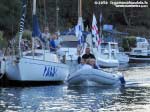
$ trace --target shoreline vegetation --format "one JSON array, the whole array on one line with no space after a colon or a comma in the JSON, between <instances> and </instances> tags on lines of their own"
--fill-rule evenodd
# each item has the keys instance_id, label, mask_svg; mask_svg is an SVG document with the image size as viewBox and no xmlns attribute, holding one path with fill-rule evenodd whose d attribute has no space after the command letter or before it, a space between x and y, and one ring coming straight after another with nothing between
<instances>
[{"instance_id":1,"label":"shoreline vegetation","mask_svg":"<svg viewBox=\"0 0 150 112\"><path fill-rule=\"evenodd\" d=\"M98 23L97 25L99 26L99 18L101 11L103 15L102 24L112 24L117 31L124 32L128 33L129 35L122 37L121 37L123 41L122 46L126 52L127 51L131 49L130 48L135 46L135 41L134 37L138 36L145 37L149 39L150 37L150 14L149 16L150 9L149 7L145 8L117 8L112 5L99 5L99 6L94 4L94 1L98 1L96 0L82 0L82 9L84 25L85 29L88 25L89 30L91 29L93 12L94 13L95 13ZM45 4L42 0L38 0L37 3L38 16L40 25L41 31L43 31L44 27L47 26L49 27L50 33L55 32L56 32L56 25L58 21L58 27L60 31L63 31L67 29L71 28L77 24L78 16L78 0L64 0L66 1L60 0L45 0ZM21 0L9 0L1 0L0 9L0 14L2 18L0 18L0 49L7 47L9 42L8 41L15 37L16 39L18 34L19 24L21 13ZM27 0L27 11L25 23L25 29L29 29L23 33L23 38L27 38L27 39L31 36L32 24L32 0ZM58 19L56 19L57 15L57 10L56 10L59 6L58 15Z\"/></svg>"}]
</instances>

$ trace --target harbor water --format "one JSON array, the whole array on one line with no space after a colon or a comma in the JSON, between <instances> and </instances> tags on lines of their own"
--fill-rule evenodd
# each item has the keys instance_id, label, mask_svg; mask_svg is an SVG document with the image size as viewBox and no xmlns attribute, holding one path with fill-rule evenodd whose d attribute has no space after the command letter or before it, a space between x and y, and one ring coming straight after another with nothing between
<instances>
[{"instance_id":1,"label":"harbor water","mask_svg":"<svg viewBox=\"0 0 150 112\"><path fill-rule=\"evenodd\" d=\"M23 87L14 86L16 87L1 87L0 90L0 112L118 112L116 111L123 112L150 112L150 65L146 64L140 65L135 65L133 64L126 68L120 70L125 76L126 84L123 86L91 86L89 87L85 86L67 87L69 86L67 84L57 85L35 86Z\"/></svg>"}]
</instances>

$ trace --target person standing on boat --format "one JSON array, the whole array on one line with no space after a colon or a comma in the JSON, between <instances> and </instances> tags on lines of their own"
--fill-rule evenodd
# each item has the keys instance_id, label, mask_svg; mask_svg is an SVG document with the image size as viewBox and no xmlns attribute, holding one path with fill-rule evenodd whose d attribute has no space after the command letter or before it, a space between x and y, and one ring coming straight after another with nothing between
<instances>
[{"instance_id":1,"label":"person standing on boat","mask_svg":"<svg viewBox=\"0 0 150 112\"><path fill-rule=\"evenodd\" d=\"M60 43L56 34L55 34L53 35L52 36L52 37L49 42L50 51L52 52L56 52L55 53L59 55L57 56L61 56L63 59L62 60L65 64L66 58L65 54L62 50L61 52L60 46L61 48Z\"/></svg>"},{"instance_id":2,"label":"person standing on boat","mask_svg":"<svg viewBox=\"0 0 150 112\"><path fill-rule=\"evenodd\" d=\"M86 64L88 64L92 66L92 68L96 69L100 69L99 68L96 63L96 59L94 55L90 53L90 48L88 46L85 51L85 53L82 57L82 59L86 60Z\"/></svg>"},{"instance_id":3,"label":"person standing on boat","mask_svg":"<svg viewBox=\"0 0 150 112\"><path fill-rule=\"evenodd\" d=\"M49 42L49 47L51 52L56 52L58 48L58 46L57 46L55 41L56 37L57 36L53 34Z\"/></svg>"},{"instance_id":4,"label":"person standing on boat","mask_svg":"<svg viewBox=\"0 0 150 112\"><path fill-rule=\"evenodd\" d=\"M42 37L47 40L50 38L49 28L47 27L44 28L44 33L42 33Z\"/></svg>"},{"instance_id":5,"label":"person standing on boat","mask_svg":"<svg viewBox=\"0 0 150 112\"><path fill-rule=\"evenodd\" d=\"M61 46L61 41L62 41L60 37L59 38L59 33L57 31L55 34L55 40L54 40L57 47L60 48Z\"/></svg>"},{"instance_id":6,"label":"person standing on boat","mask_svg":"<svg viewBox=\"0 0 150 112\"><path fill-rule=\"evenodd\" d=\"M78 59L77 60L78 64L80 64L81 60L82 59L86 60L85 61L90 58L94 58L95 60L95 56L94 55L90 53L90 48L88 46L85 50L85 53L81 58L79 53L79 55ZM77 52L80 53L80 52L80 50Z\"/></svg>"},{"instance_id":7,"label":"person standing on boat","mask_svg":"<svg viewBox=\"0 0 150 112\"><path fill-rule=\"evenodd\" d=\"M44 33L42 33L42 38L45 40L46 44L47 49L48 47L48 39L49 41L51 34L50 36L49 29L50 28L46 27L44 29Z\"/></svg>"},{"instance_id":8,"label":"person standing on boat","mask_svg":"<svg viewBox=\"0 0 150 112\"><path fill-rule=\"evenodd\" d=\"M88 46L85 51L85 54L81 57L86 60L86 59L93 58L91 59L96 59L94 55L90 53L90 48Z\"/></svg>"}]
</instances>

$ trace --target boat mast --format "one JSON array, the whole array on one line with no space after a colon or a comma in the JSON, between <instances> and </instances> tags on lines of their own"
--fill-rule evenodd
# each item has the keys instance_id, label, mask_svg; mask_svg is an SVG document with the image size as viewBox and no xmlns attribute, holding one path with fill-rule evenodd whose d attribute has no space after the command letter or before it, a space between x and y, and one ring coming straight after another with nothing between
<instances>
[{"instance_id":1,"label":"boat mast","mask_svg":"<svg viewBox=\"0 0 150 112\"><path fill-rule=\"evenodd\" d=\"M82 12L82 0L78 0L78 23L81 22L82 24L82 32L84 29L83 25Z\"/></svg>"},{"instance_id":2,"label":"boat mast","mask_svg":"<svg viewBox=\"0 0 150 112\"><path fill-rule=\"evenodd\" d=\"M78 0L78 24L82 25L81 26L81 30L84 31L83 21L82 16L82 0Z\"/></svg>"},{"instance_id":3,"label":"boat mast","mask_svg":"<svg viewBox=\"0 0 150 112\"><path fill-rule=\"evenodd\" d=\"M33 0L33 13L32 11L33 15L36 15L36 0Z\"/></svg>"},{"instance_id":4,"label":"boat mast","mask_svg":"<svg viewBox=\"0 0 150 112\"><path fill-rule=\"evenodd\" d=\"M34 40L35 42L35 37L32 37L32 55L34 59L34 54L35 50L34 48L35 44L34 46L35 43ZM32 10L33 16L36 15L36 0L33 0L33 12Z\"/></svg>"},{"instance_id":5,"label":"boat mast","mask_svg":"<svg viewBox=\"0 0 150 112\"><path fill-rule=\"evenodd\" d=\"M46 5L46 1L44 0L44 26L47 27L48 27L47 18Z\"/></svg>"},{"instance_id":6,"label":"boat mast","mask_svg":"<svg viewBox=\"0 0 150 112\"><path fill-rule=\"evenodd\" d=\"M59 9L60 11L58 4L59 3L58 0L56 0L56 32L60 31L59 30Z\"/></svg>"},{"instance_id":7,"label":"boat mast","mask_svg":"<svg viewBox=\"0 0 150 112\"><path fill-rule=\"evenodd\" d=\"M78 0L78 17L82 17L82 0Z\"/></svg>"}]
</instances>

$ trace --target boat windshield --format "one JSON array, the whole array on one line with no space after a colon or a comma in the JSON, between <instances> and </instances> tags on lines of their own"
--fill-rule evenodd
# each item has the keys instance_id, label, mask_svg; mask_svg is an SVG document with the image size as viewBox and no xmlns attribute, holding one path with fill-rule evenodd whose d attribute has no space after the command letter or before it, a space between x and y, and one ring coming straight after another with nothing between
<instances>
[{"instance_id":1,"label":"boat windshield","mask_svg":"<svg viewBox=\"0 0 150 112\"><path fill-rule=\"evenodd\" d=\"M117 44L111 44L111 48L114 49L118 49L118 48Z\"/></svg>"},{"instance_id":2,"label":"boat windshield","mask_svg":"<svg viewBox=\"0 0 150 112\"><path fill-rule=\"evenodd\" d=\"M108 43L101 43L101 48L108 48Z\"/></svg>"},{"instance_id":3,"label":"boat windshield","mask_svg":"<svg viewBox=\"0 0 150 112\"><path fill-rule=\"evenodd\" d=\"M76 41L65 41L61 42L61 44L62 47L73 48L77 48L78 42Z\"/></svg>"},{"instance_id":4,"label":"boat windshield","mask_svg":"<svg viewBox=\"0 0 150 112\"><path fill-rule=\"evenodd\" d=\"M139 42L145 42L145 38L140 38L135 41Z\"/></svg>"}]
</instances>

